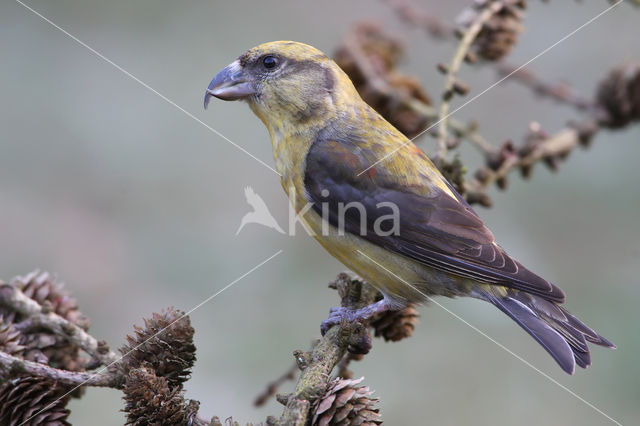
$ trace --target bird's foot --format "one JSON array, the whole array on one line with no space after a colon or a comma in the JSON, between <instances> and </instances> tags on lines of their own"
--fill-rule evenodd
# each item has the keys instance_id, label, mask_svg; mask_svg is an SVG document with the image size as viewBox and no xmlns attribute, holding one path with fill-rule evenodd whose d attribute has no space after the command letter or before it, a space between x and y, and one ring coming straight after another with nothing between
<instances>
[{"instance_id":1,"label":"bird's foot","mask_svg":"<svg viewBox=\"0 0 640 426\"><path fill-rule=\"evenodd\" d=\"M355 322L357 321L362 322L369 319L374 315L391 309L390 305L386 299L384 299L357 310L354 310L343 307L335 307L331 308L329 317L321 323L321 333L323 337L332 326L340 324L343 319L349 322Z\"/></svg>"},{"instance_id":2,"label":"bird's foot","mask_svg":"<svg viewBox=\"0 0 640 426\"><path fill-rule=\"evenodd\" d=\"M356 310L352 310L342 307L332 307L330 310L330 314L328 318L321 323L321 334L324 336L326 333L332 326L340 324L343 319L349 322L353 322L357 320Z\"/></svg>"}]
</instances>

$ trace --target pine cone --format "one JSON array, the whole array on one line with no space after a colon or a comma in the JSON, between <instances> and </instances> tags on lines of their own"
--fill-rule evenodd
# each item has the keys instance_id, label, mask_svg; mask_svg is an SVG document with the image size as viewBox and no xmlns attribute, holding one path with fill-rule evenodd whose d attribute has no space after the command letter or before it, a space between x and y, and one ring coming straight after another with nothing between
<instances>
[{"instance_id":1,"label":"pine cone","mask_svg":"<svg viewBox=\"0 0 640 426\"><path fill-rule=\"evenodd\" d=\"M26 296L32 299L42 306L84 329L87 330L89 326L89 321L78 309L76 301L63 290L63 284L56 281L49 273L36 270L24 276L18 276L12 280L11 285L23 292ZM53 367L73 371L78 371L84 369L84 361L80 356L79 348L65 339L55 335L47 330L28 330L20 334L19 344L24 347L20 356L27 360L48 364ZM4 316L5 323L17 323L26 319L23 315L4 307L0 307L0 315Z\"/></svg>"},{"instance_id":2,"label":"pine cone","mask_svg":"<svg viewBox=\"0 0 640 426\"><path fill-rule=\"evenodd\" d=\"M118 365L125 375L132 369L145 365L151 367L158 377L166 378L171 387L180 386L187 380L190 374L190 370L195 361L195 347L193 343L194 329L191 327L189 317L182 312L173 308L169 308L161 313L154 313L150 319L144 319L144 328L134 326L135 336L127 335L127 343L120 350L124 357Z\"/></svg>"},{"instance_id":3,"label":"pine cone","mask_svg":"<svg viewBox=\"0 0 640 426\"><path fill-rule=\"evenodd\" d=\"M523 32L524 28L521 22L524 16L523 11L526 6L524 1L509 0L503 2L502 8L491 17L483 26L473 44L474 50L477 55L489 61L496 61L502 58L508 54L517 40L517 37ZM475 9L466 11L464 15L458 19L463 27L468 27L472 24L474 20L489 3L488 1L478 1L476 5Z\"/></svg>"},{"instance_id":4,"label":"pine cone","mask_svg":"<svg viewBox=\"0 0 640 426\"><path fill-rule=\"evenodd\" d=\"M416 100L429 106L431 102L428 95L421 86L419 80L415 78L396 71L397 66L404 53L403 44L397 39L385 33L379 24L368 22L362 22L356 26L351 37L347 39L346 43L354 43L358 46L343 45L334 56L335 61L351 79L363 100L408 137L414 137L428 125L426 119L409 106L408 101ZM389 90L380 90L380 85L369 80L371 73L387 86ZM360 51L366 63L352 53L355 46ZM367 73L362 67L367 66Z\"/></svg>"},{"instance_id":5,"label":"pine cone","mask_svg":"<svg viewBox=\"0 0 640 426\"><path fill-rule=\"evenodd\" d=\"M365 377L355 380L337 378L330 382L324 395L315 402L313 409L313 415L312 426L326 426L330 425L341 426L355 425L372 426L383 424L379 413L379 409L374 406L379 400L370 396L374 393L366 386L357 386Z\"/></svg>"},{"instance_id":6,"label":"pine cone","mask_svg":"<svg viewBox=\"0 0 640 426\"><path fill-rule=\"evenodd\" d=\"M403 43L399 40L385 33L382 28L378 23L365 21L358 23L352 31L352 36L350 41L357 42L358 46L363 54L366 55L373 72L380 75L384 75L393 69L398 63L404 54L404 48ZM342 46L335 53L335 60L348 75L356 87L367 83L366 78L360 65L347 46Z\"/></svg>"},{"instance_id":7,"label":"pine cone","mask_svg":"<svg viewBox=\"0 0 640 426\"><path fill-rule=\"evenodd\" d=\"M635 120L640 120L640 63L636 68L635 77L629 81L628 88L629 97L632 101L632 114Z\"/></svg>"},{"instance_id":8,"label":"pine cone","mask_svg":"<svg viewBox=\"0 0 640 426\"><path fill-rule=\"evenodd\" d=\"M407 104L397 102L397 98L395 99L387 97L383 105L380 105L380 109L376 108L381 115L408 137L412 138L418 135L430 124L425 117ZM414 99L419 101L427 105L431 104L430 98L422 87L418 79L411 76L397 73L389 74L389 82L393 91L399 94L399 98Z\"/></svg>"},{"instance_id":9,"label":"pine cone","mask_svg":"<svg viewBox=\"0 0 640 426\"><path fill-rule=\"evenodd\" d=\"M18 379L7 382L0 387L0 424L5 426L30 425L65 426L71 424L66 421L70 411L65 408L70 396L65 396L68 388L48 379L37 377L23 377Z\"/></svg>"},{"instance_id":10,"label":"pine cone","mask_svg":"<svg viewBox=\"0 0 640 426\"><path fill-rule=\"evenodd\" d=\"M52 367L71 371L81 371L85 369L86 360L81 357L79 346L69 342L64 338L44 331L43 332L31 333L22 335L20 341L25 348L21 356L26 360L47 364Z\"/></svg>"},{"instance_id":11,"label":"pine cone","mask_svg":"<svg viewBox=\"0 0 640 426\"><path fill-rule=\"evenodd\" d=\"M627 125L632 121L636 121L640 120L640 63L628 63L614 68L600 84L597 93L597 101L602 108L607 112L607 117L603 120L601 124L606 127L613 128L621 128Z\"/></svg>"},{"instance_id":12,"label":"pine cone","mask_svg":"<svg viewBox=\"0 0 640 426\"><path fill-rule=\"evenodd\" d=\"M76 300L69 295L63 288L64 284L56 281L54 277L49 273L36 270L24 276L18 276L13 279L11 284L21 290L24 294L42 305L49 303L51 307L51 311L82 328L86 331L89 327L89 321L79 310Z\"/></svg>"},{"instance_id":13,"label":"pine cone","mask_svg":"<svg viewBox=\"0 0 640 426\"><path fill-rule=\"evenodd\" d=\"M417 311L412 304L403 309L398 311L388 311L378 315L373 318L370 324L374 329L376 338L382 336L387 341L397 341L411 336L418 321L419 315Z\"/></svg>"},{"instance_id":14,"label":"pine cone","mask_svg":"<svg viewBox=\"0 0 640 426\"><path fill-rule=\"evenodd\" d=\"M3 316L0 316L0 351L4 352L8 354L13 355L21 356L25 347L20 344L21 333L15 329L13 324L4 322Z\"/></svg>"},{"instance_id":15,"label":"pine cone","mask_svg":"<svg viewBox=\"0 0 640 426\"><path fill-rule=\"evenodd\" d=\"M124 412L128 414L126 425L144 426L151 425L181 426L191 424L198 411L199 403L193 400L185 401L181 388L171 388L166 377L159 377L154 374L153 370L143 367L130 370L123 389L125 404Z\"/></svg>"}]
</instances>

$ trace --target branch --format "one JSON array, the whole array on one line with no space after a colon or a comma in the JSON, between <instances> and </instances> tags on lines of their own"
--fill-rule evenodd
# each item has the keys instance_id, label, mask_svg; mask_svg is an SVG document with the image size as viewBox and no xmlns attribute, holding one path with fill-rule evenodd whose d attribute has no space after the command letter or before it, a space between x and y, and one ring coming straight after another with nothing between
<instances>
[{"instance_id":1,"label":"branch","mask_svg":"<svg viewBox=\"0 0 640 426\"><path fill-rule=\"evenodd\" d=\"M103 373L77 372L58 369L39 363L22 359L0 351L0 375L6 380L23 375L27 375L46 378L73 386L91 386L117 388L119 381L117 375L111 372Z\"/></svg>"},{"instance_id":2,"label":"branch","mask_svg":"<svg viewBox=\"0 0 640 426\"><path fill-rule=\"evenodd\" d=\"M496 69L500 77L509 76L509 79L520 83L529 88L536 94L545 97L549 97L559 102L567 104L581 111L585 111L595 108L595 104L593 100L585 98L573 92L570 88L568 84L561 82L550 83L543 80L532 70L525 68L519 69L515 65L504 63L496 63Z\"/></svg>"},{"instance_id":3,"label":"branch","mask_svg":"<svg viewBox=\"0 0 640 426\"><path fill-rule=\"evenodd\" d=\"M387 0L387 2L401 20L408 24L422 29L431 36L437 39L455 39L458 31L456 27L441 19L439 16L427 13L421 10L412 2L408 0Z\"/></svg>"},{"instance_id":4,"label":"branch","mask_svg":"<svg viewBox=\"0 0 640 426\"><path fill-rule=\"evenodd\" d=\"M547 135L540 127L538 123L532 122L523 144L517 150L509 140L500 149L485 155L487 165L478 169L473 178L463 184L467 199L471 203L477 202L485 206L491 206L491 201L484 189L495 182L501 190L507 187L507 177L512 170L519 168L525 178L529 178L533 165L543 160L553 171L557 170L560 160L564 160L572 150L579 146L588 147L591 141L601 128L614 130L627 127L640 121L640 62L627 62L613 68L600 82L594 101L590 102L566 92L556 96L567 100L576 106L585 105L586 117L582 121L570 124L564 129L551 136ZM536 77L530 77L528 82L547 91L552 87L540 82Z\"/></svg>"},{"instance_id":5,"label":"branch","mask_svg":"<svg viewBox=\"0 0 640 426\"><path fill-rule=\"evenodd\" d=\"M491 201L485 191L492 183L497 183L501 189L505 189L507 185L507 176L515 169L520 169L525 178L530 176L531 168L540 161L545 161L552 170L556 170L558 161L565 158L575 148L579 146L587 147L592 138L600 130L596 121L588 120L583 123L573 124L551 136L547 136L539 127L538 123L531 123L530 132L524 145L517 151L510 141L506 142L499 151L492 155L487 156L487 166L479 168L474 177L464 183L464 187L467 199L471 203L479 203L485 206L491 206Z\"/></svg>"},{"instance_id":6,"label":"branch","mask_svg":"<svg viewBox=\"0 0 640 426\"><path fill-rule=\"evenodd\" d=\"M509 52L522 28L524 2L517 0L478 0L474 9L466 9L459 22L466 28L450 65L438 64L438 70L447 75L442 103L438 111L428 102L406 94L402 87L396 86L397 76L394 67L399 53L388 52L397 44L380 29L368 24L360 24L354 31L359 37L348 37L342 48L349 53L347 61L339 54L337 60L354 82L363 99L408 137L421 134L432 123L437 122L438 149L432 160L455 189L471 204L478 203L488 208L493 203L486 192L487 187L495 182L500 189L506 188L510 171L520 169L524 177L528 177L534 164L543 160L553 171L574 147L581 145L586 146L601 127L612 130L625 127L640 120L640 65L636 62L627 62L616 67L601 81L593 101L574 93L565 84L544 82L529 70L521 69L512 77L541 94L571 105L586 115L579 124L573 124L552 136L532 130L522 146L516 149L511 142L496 147L479 134L477 122L464 123L450 116L450 101L454 93L464 94L466 87L455 79L463 60L469 61L470 48L486 61L496 63L498 71L505 75L515 71L514 67L495 62ZM462 139L470 142L485 158L487 166L480 168L470 179L465 176L467 168L458 156L449 161L445 158L448 150L456 149ZM406 0L387 0L401 18L412 25L422 22L420 12ZM405 127L406 120L394 120L398 115L411 118ZM410 124L417 121L423 124L418 129Z\"/></svg>"},{"instance_id":7,"label":"branch","mask_svg":"<svg viewBox=\"0 0 640 426\"><path fill-rule=\"evenodd\" d=\"M32 299L28 297L19 289L15 286L8 284L0 284L0 304L5 306L22 315L28 318L16 328L24 330L31 328L43 327L77 345L90 355L96 359L103 365L108 365L112 363L117 359L117 355L109 349L106 343L97 340L86 332L80 327L57 314L51 311L51 307L46 305L42 306Z\"/></svg>"},{"instance_id":8,"label":"branch","mask_svg":"<svg viewBox=\"0 0 640 426\"><path fill-rule=\"evenodd\" d=\"M265 390L260 393L254 400L254 406L259 407L265 404L270 398L276 394L280 386L287 381L295 379L295 375L298 370L298 366L295 362L288 370L279 377L271 382L268 383Z\"/></svg>"},{"instance_id":9,"label":"branch","mask_svg":"<svg viewBox=\"0 0 640 426\"><path fill-rule=\"evenodd\" d=\"M50 299L40 297L44 294L58 300L72 300L58 288L53 292L49 274L28 274L24 279L14 279L11 284L0 283L0 306L5 318L0 319L0 376L4 379L0 385L0 414L0 422L21 423L30 421L32 417L63 419L70 413L65 408L70 395L80 396L72 390L86 386L109 387L123 391L128 424L189 424L201 426L215 426L223 424L215 416L210 422L199 417L199 401L185 399L183 384L189 377L195 361L194 331L186 314L171 308L144 320L144 327L134 326L134 334L126 337L126 344L119 350L125 355L120 359L113 354L103 360L114 359L108 371L88 372L57 368L48 364L48 359L37 362L23 358L30 336L40 334L54 340L59 336L94 353L103 345L85 331L51 310ZM365 354L371 349L371 336L367 328L371 324L377 334L388 340L398 340L411 334L416 315L414 311L403 315L396 313L389 317L382 314L368 321L351 323L345 321L333 327L306 352L295 351L296 368L302 370L294 392L277 398L286 406L280 419L269 417L268 424L289 425L326 424L331 421L337 409L353 423L381 424L380 416L375 405L377 401L368 387L358 385L363 379L331 378L336 365L345 367L354 354ZM355 310L370 304L381 297L376 289L368 284L341 274L330 286L339 292L342 307ZM14 406L15 395L44 395L47 389L59 386L57 393ZM293 377L295 371L291 370L270 386L263 399L268 398L282 381ZM54 348L69 356L77 356L77 351L70 351L64 347ZM230 417L224 424L236 425ZM36 276L47 279L33 281ZM43 328L53 333L45 335Z\"/></svg>"},{"instance_id":10,"label":"branch","mask_svg":"<svg viewBox=\"0 0 640 426\"><path fill-rule=\"evenodd\" d=\"M446 124L454 139L447 140L446 146L450 149L456 148L461 139L467 140L482 153L490 153L495 151L496 149L487 139L478 132L478 123L474 121L469 123L465 123L453 117L448 117ZM439 116L438 110L432 106L414 99L406 101L406 106L421 116L427 122L435 122ZM434 131L434 136L437 136L437 131Z\"/></svg>"},{"instance_id":11,"label":"branch","mask_svg":"<svg viewBox=\"0 0 640 426\"><path fill-rule=\"evenodd\" d=\"M283 425L296 424L305 425L311 413L310 408L325 392L331 377L331 373L344 357L348 349L355 352L369 351L370 345L370 337L367 331L368 322L364 323L353 323L343 322L337 326L332 327L308 352L295 351L294 356L301 373L293 393L278 399L286 405L280 420L271 419L271 424ZM352 280L345 274L340 274L335 282L330 285L337 289L342 300L341 306L354 310L373 303L379 292L366 283L356 280Z\"/></svg>"},{"instance_id":12,"label":"branch","mask_svg":"<svg viewBox=\"0 0 640 426\"><path fill-rule=\"evenodd\" d=\"M443 92L442 99L438 115L438 150L435 156L435 160L442 160L446 158L447 150L447 123L449 116L450 106L450 102L453 97L454 93L465 94L467 89L456 80L456 75L463 61L467 56L472 45L483 28L484 25L498 12L503 8L503 3L499 1L493 1L486 4L480 13L476 15L468 27L464 32L452 59L450 63L446 68L446 80Z\"/></svg>"}]
</instances>

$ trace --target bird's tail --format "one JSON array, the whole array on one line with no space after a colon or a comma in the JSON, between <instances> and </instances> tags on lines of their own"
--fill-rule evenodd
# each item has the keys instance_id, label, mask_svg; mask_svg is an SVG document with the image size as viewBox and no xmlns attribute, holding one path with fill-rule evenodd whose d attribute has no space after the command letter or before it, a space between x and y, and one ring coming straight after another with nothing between
<instances>
[{"instance_id":1,"label":"bird's tail","mask_svg":"<svg viewBox=\"0 0 640 426\"><path fill-rule=\"evenodd\" d=\"M510 317L526 331L547 350L565 372L572 375L576 364L583 368L588 367L591 363L589 348L587 342L606 347L615 348L615 345L592 330L565 309L557 304L536 296L520 291L509 289L499 295L484 287L479 287L473 290L473 296L490 302Z\"/></svg>"}]
</instances>

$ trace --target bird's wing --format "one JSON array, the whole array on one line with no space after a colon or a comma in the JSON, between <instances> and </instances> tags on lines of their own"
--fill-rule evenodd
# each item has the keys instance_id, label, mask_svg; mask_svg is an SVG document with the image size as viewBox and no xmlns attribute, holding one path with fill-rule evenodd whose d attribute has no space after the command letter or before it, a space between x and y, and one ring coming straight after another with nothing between
<instances>
[{"instance_id":1,"label":"bird's wing","mask_svg":"<svg viewBox=\"0 0 640 426\"><path fill-rule=\"evenodd\" d=\"M564 302L564 294L559 288L529 271L497 245L492 234L472 209L435 169L429 159L413 144L400 145L392 157L361 173L377 161L390 149L379 143L364 143L345 137L341 139L318 137L307 154L304 181L306 192L316 211L322 216L323 209L329 213L328 221L335 227L343 223L345 231L358 235L373 243L439 270L485 283L500 285L528 292L556 302ZM365 233L362 233L360 211L356 208L344 208L355 201L366 211ZM384 202L397 206L397 232L393 232L393 208Z\"/></svg>"}]
</instances>

